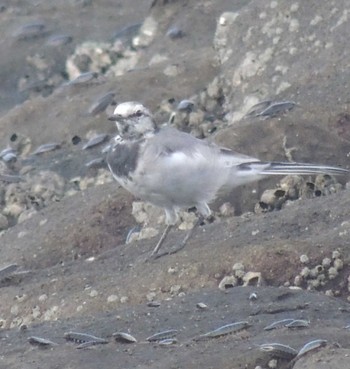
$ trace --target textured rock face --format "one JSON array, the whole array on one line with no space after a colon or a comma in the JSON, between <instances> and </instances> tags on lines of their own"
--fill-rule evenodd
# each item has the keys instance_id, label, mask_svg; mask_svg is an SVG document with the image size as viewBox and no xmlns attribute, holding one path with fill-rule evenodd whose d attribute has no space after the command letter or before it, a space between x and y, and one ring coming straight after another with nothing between
<instances>
[{"instance_id":1,"label":"textured rock face","mask_svg":"<svg viewBox=\"0 0 350 369\"><path fill-rule=\"evenodd\" d=\"M118 102L137 99L149 107L160 124L166 122L185 131L260 159L314 162L349 167L350 115L348 102L350 7L346 0L329 1L193 0L118 1L99 0L37 1L34 8L30 2L1 4L0 84L0 333L2 338L0 368L37 368L45 361L46 368L69 367L208 368L313 368L329 362L332 368L348 369L349 339L349 189L343 187L349 178L310 178L290 177L254 184L217 200L214 223L198 228L183 252L155 261L145 261L163 229L163 212L139 201L116 186L103 160L108 141L117 131L107 119ZM259 349L260 345L276 343L290 346L293 354L314 338L329 341L294 362ZM65 341L65 333L73 331L107 338L108 344L81 351ZM194 213L185 213L178 230L172 232L165 247L176 245L195 221ZM304 327L263 330L269 324L285 319L299 320ZM146 337L169 330L178 334L165 343L145 343ZM54 341L49 351L28 345ZM230 323L243 322L244 330L236 333ZM209 341L192 340L209 334ZM113 339L129 337L128 344Z\"/></svg>"},{"instance_id":2,"label":"textured rock face","mask_svg":"<svg viewBox=\"0 0 350 369\"><path fill-rule=\"evenodd\" d=\"M301 2L277 1L253 1L238 12L225 12L219 17L214 40L214 45L218 62L221 66L224 77L223 83L229 109L235 111L234 120L239 120L255 102L270 99L283 99L295 100L302 105L304 111L315 115L319 112L329 112L328 116L323 117L324 123L335 110L342 111L345 100L339 96L345 96L347 90L348 70L347 66L349 25L348 18L348 3L344 1L331 2L326 6L320 6L319 1ZM340 97L336 100L330 99L330 94Z\"/></svg>"}]
</instances>

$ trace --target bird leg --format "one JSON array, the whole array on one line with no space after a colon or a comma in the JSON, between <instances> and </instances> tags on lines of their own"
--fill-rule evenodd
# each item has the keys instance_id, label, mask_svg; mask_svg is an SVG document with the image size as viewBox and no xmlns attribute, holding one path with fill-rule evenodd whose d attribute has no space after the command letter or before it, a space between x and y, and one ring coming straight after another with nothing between
<instances>
[{"instance_id":1,"label":"bird leg","mask_svg":"<svg viewBox=\"0 0 350 369\"><path fill-rule=\"evenodd\" d=\"M170 225L167 225L162 235L153 251L152 250L151 256L153 256L157 255L159 250L164 242L169 232L173 226L174 225L168 224Z\"/></svg>"},{"instance_id":2,"label":"bird leg","mask_svg":"<svg viewBox=\"0 0 350 369\"><path fill-rule=\"evenodd\" d=\"M171 227L170 225L167 226L161 238L157 244L151 255L155 259L157 259L161 257L166 255L170 255L174 254L183 249L186 245L188 241L192 236L196 228L203 223L204 218L201 216L199 216L194 225L193 228L188 231L184 238L178 245L178 246L168 251L165 251L161 253L158 253L159 250L167 235L168 234Z\"/></svg>"}]
</instances>

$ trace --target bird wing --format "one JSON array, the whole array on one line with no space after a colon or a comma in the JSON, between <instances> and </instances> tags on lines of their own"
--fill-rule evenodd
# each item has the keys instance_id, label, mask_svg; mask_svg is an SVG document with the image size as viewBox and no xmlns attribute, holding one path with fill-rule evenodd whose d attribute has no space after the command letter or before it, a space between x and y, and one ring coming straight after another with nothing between
<instances>
[{"instance_id":1,"label":"bird wing","mask_svg":"<svg viewBox=\"0 0 350 369\"><path fill-rule=\"evenodd\" d=\"M234 153L229 150L221 148L215 144L207 141L198 139L186 133L170 128L164 128L145 140L140 153L141 158L135 174L137 182L142 185L139 196L145 198L147 194L150 202L166 206L165 202L181 206L192 206L209 202L214 199L219 189L228 182L232 167L236 167L242 163L255 161L255 159L244 155Z\"/></svg>"},{"instance_id":2,"label":"bird wing","mask_svg":"<svg viewBox=\"0 0 350 369\"><path fill-rule=\"evenodd\" d=\"M212 158L214 154L216 162L220 156L229 166L244 164L246 162L254 162L259 160L243 154L235 152L229 149L219 146L212 142L206 141L208 140L199 139L187 133L179 131L170 127L166 127L158 131L149 141L149 146L155 151L151 154L156 154L160 156L167 156L171 157L173 155L179 157L181 153L189 157L194 157L200 155L204 156L208 155Z\"/></svg>"}]
</instances>

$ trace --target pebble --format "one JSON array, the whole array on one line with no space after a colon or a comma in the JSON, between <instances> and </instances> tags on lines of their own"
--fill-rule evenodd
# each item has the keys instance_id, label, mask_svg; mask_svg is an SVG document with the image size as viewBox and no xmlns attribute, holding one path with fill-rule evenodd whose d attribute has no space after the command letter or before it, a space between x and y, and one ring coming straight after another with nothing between
<instances>
[{"instance_id":1,"label":"pebble","mask_svg":"<svg viewBox=\"0 0 350 369\"><path fill-rule=\"evenodd\" d=\"M109 137L108 134L98 134L90 139L87 143L83 145L82 150L86 150L94 147L106 141L108 138Z\"/></svg>"},{"instance_id":2,"label":"pebble","mask_svg":"<svg viewBox=\"0 0 350 369\"><path fill-rule=\"evenodd\" d=\"M5 156L9 154L14 154L14 155L16 154L16 150L10 147L6 147L8 148L2 150L0 153L0 158L3 159L4 157Z\"/></svg>"},{"instance_id":3,"label":"pebble","mask_svg":"<svg viewBox=\"0 0 350 369\"><path fill-rule=\"evenodd\" d=\"M335 259L333 264L335 269L338 271L342 269L343 269L344 264L342 260L340 259Z\"/></svg>"},{"instance_id":4,"label":"pebble","mask_svg":"<svg viewBox=\"0 0 350 369\"><path fill-rule=\"evenodd\" d=\"M220 206L219 210L221 215L225 217L229 217L234 215L235 210L231 203L227 202L226 202Z\"/></svg>"},{"instance_id":5,"label":"pebble","mask_svg":"<svg viewBox=\"0 0 350 369\"><path fill-rule=\"evenodd\" d=\"M46 45L54 47L57 47L71 43L73 39L72 36L61 34L57 35L53 35L48 38L46 42Z\"/></svg>"},{"instance_id":6,"label":"pebble","mask_svg":"<svg viewBox=\"0 0 350 369\"><path fill-rule=\"evenodd\" d=\"M60 148L62 146L58 143L49 143L41 145L31 154L34 155L38 155L51 151L55 150Z\"/></svg>"},{"instance_id":7,"label":"pebble","mask_svg":"<svg viewBox=\"0 0 350 369\"><path fill-rule=\"evenodd\" d=\"M262 113L257 114L257 116L268 117L275 117L286 112L291 110L295 107L296 103L292 101L284 101L280 102L277 102L273 103L261 112Z\"/></svg>"},{"instance_id":8,"label":"pebble","mask_svg":"<svg viewBox=\"0 0 350 369\"><path fill-rule=\"evenodd\" d=\"M332 262L330 258L324 258L322 261L322 265L326 268L330 267L331 263Z\"/></svg>"},{"instance_id":9,"label":"pebble","mask_svg":"<svg viewBox=\"0 0 350 369\"><path fill-rule=\"evenodd\" d=\"M17 158L17 155L15 153L11 152L9 153L8 153L2 156L2 160L7 163L16 162Z\"/></svg>"},{"instance_id":10,"label":"pebble","mask_svg":"<svg viewBox=\"0 0 350 369\"><path fill-rule=\"evenodd\" d=\"M18 183L24 181L24 179L23 177L18 175L0 174L0 181L3 181L9 183Z\"/></svg>"},{"instance_id":11,"label":"pebble","mask_svg":"<svg viewBox=\"0 0 350 369\"><path fill-rule=\"evenodd\" d=\"M306 264L309 263L309 257L306 255L304 254L300 256L300 261L302 264Z\"/></svg>"},{"instance_id":12,"label":"pebble","mask_svg":"<svg viewBox=\"0 0 350 369\"><path fill-rule=\"evenodd\" d=\"M19 40L26 40L36 38L45 35L46 31L46 26L44 23L40 22L33 22L35 23L30 23L22 26L14 33L14 37Z\"/></svg>"},{"instance_id":13,"label":"pebble","mask_svg":"<svg viewBox=\"0 0 350 369\"><path fill-rule=\"evenodd\" d=\"M218 288L223 291L224 291L229 288L231 288L237 286L238 282L237 278L234 276L225 276L220 282Z\"/></svg>"},{"instance_id":14,"label":"pebble","mask_svg":"<svg viewBox=\"0 0 350 369\"><path fill-rule=\"evenodd\" d=\"M94 72L84 72L86 73L82 73L79 75L74 79L68 82L68 85L71 86L85 85L93 81L93 80L98 78L98 73Z\"/></svg>"},{"instance_id":15,"label":"pebble","mask_svg":"<svg viewBox=\"0 0 350 369\"><path fill-rule=\"evenodd\" d=\"M300 275L301 277L306 278L310 275L310 269L307 267L305 267L301 270Z\"/></svg>"},{"instance_id":16,"label":"pebble","mask_svg":"<svg viewBox=\"0 0 350 369\"><path fill-rule=\"evenodd\" d=\"M336 259L340 258L341 254L339 250L334 250L332 253L332 259Z\"/></svg>"},{"instance_id":17,"label":"pebble","mask_svg":"<svg viewBox=\"0 0 350 369\"><path fill-rule=\"evenodd\" d=\"M206 303L200 302L196 304L196 307L201 310L205 310L208 309L208 305L204 304Z\"/></svg>"},{"instance_id":18,"label":"pebble","mask_svg":"<svg viewBox=\"0 0 350 369\"><path fill-rule=\"evenodd\" d=\"M107 301L108 303L112 303L118 301L118 296L116 295L110 295L109 297L108 295Z\"/></svg>"},{"instance_id":19,"label":"pebble","mask_svg":"<svg viewBox=\"0 0 350 369\"><path fill-rule=\"evenodd\" d=\"M0 230L3 230L8 228L9 224L8 220L6 216L0 213Z\"/></svg>"},{"instance_id":20,"label":"pebble","mask_svg":"<svg viewBox=\"0 0 350 369\"><path fill-rule=\"evenodd\" d=\"M30 336L29 338L28 336L28 341L31 345L44 346L55 346L58 344L50 340L40 337L34 336Z\"/></svg>"},{"instance_id":21,"label":"pebble","mask_svg":"<svg viewBox=\"0 0 350 369\"><path fill-rule=\"evenodd\" d=\"M108 93L99 98L94 102L92 104L89 108L88 110L88 114L92 116L95 116L100 113L106 110L106 109L114 100L115 93L111 92L108 92Z\"/></svg>"},{"instance_id":22,"label":"pebble","mask_svg":"<svg viewBox=\"0 0 350 369\"><path fill-rule=\"evenodd\" d=\"M178 104L176 109L179 111L190 112L192 111L194 106L194 102L190 100L183 100Z\"/></svg>"},{"instance_id":23,"label":"pebble","mask_svg":"<svg viewBox=\"0 0 350 369\"><path fill-rule=\"evenodd\" d=\"M257 272L249 271L244 275L242 279L243 281L243 286L245 286L254 285L258 287L261 285L262 281L262 277L261 272Z\"/></svg>"},{"instance_id":24,"label":"pebble","mask_svg":"<svg viewBox=\"0 0 350 369\"><path fill-rule=\"evenodd\" d=\"M337 277L338 273L337 269L334 267L330 267L328 271L328 276L330 280L335 279Z\"/></svg>"},{"instance_id":25,"label":"pebble","mask_svg":"<svg viewBox=\"0 0 350 369\"><path fill-rule=\"evenodd\" d=\"M185 33L179 28L175 26L170 28L169 28L166 34L170 39L176 39L184 37Z\"/></svg>"},{"instance_id":26,"label":"pebble","mask_svg":"<svg viewBox=\"0 0 350 369\"><path fill-rule=\"evenodd\" d=\"M129 334L124 332L116 332L111 335L115 338L116 341L123 343L135 343L137 342L136 338Z\"/></svg>"},{"instance_id":27,"label":"pebble","mask_svg":"<svg viewBox=\"0 0 350 369\"><path fill-rule=\"evenodd\" d=\"M12 274L17 270L18 266L17 264L10 264L0 269L0 280L4 280L3 279L8 277Z\"/></svg>"}]
</instances>

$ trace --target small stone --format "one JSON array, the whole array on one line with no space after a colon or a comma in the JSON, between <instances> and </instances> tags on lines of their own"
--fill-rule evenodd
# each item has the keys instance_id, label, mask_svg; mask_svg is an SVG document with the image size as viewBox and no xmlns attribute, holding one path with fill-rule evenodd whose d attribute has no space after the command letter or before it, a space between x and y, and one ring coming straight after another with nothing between
<instances>
[{"instance_id":1,"label":"small stone","mask_svg":"<svg viewBox=\"0 0 350 369\"><path fill-rule=\"evenodd\" d=\"M107 303L112 303L118 301L118 296L116 295L111 295L107 297Z\"/></svg>"},{"instance_id":2,"label":"small stone","mask_svg":"<svg viewBox=\"0 0 350 369\"><path fill-rule=\"evenodd\" d=\"M219 23L221 26L225 26L227 22L226 18L223 16L222 15L219 19Z\"/></svg>"},{"instance_id":3,"label":"small stone","mask_svg":"<svg viewBox=\"0 0 350 369\"><path fill-rule=\"evenodd\" d=\"M149 307L153 307L152 308L161 306L161 303L158 301L151 301L147 303L148 308Z\"/></svg>"},{"instance_id":4,"label":"small stone","mask_svg":"<svg viewBox=\"0 0 350 369\"><path fill-rule=\"evenodd\" d=\"M177 294L179 293L181 289L181 285L173 285L172 287L171 285L170 292L172 294Z\"/></svg>"},{"instance_id":5,"label":"small stone","mask_svg":"<svg viewBox=\"0 0 350 369\"><path fill-rule=\"evenodd\" d=\"M219 210L221 215L225 217L229 217L234 215L234 207L228 202L226 202L220 206Z\"/></svg>"},{"instance_id":6,"label":"small stone","mask_svg":"<svg viewBox=\"0 0 350 369\"><path fill-rule=\"evenodd\" d=\"M178 267L169 267L168 272L168 274L176 274L178 271Z\"/></svg>"},{"instance_id":7,"label":"small stone","mask_svg":"<svg viewBox=\"0 0 350 369\"><path fill-rule=\"evenodd\" d=\"M252 301L256 301L258 298L258 296L256 292L252 292L249 296L249 300Z\"/></svg>"},{"instance_id":8,"label":"small stone","mask_svg":"<svg viewBox=\"0 0 350 369\"><path fill-rule=\"evenodd\" d=\"M308 280L308 288L306 289L310 290L314 289L320 286L320 281L316 279L311 279L313 280Z\"/></svg>"},{"instance_id":9,"label":"small stone","mask_svg":"<svg viewBox=\"0 0 350 369\"><path fill-rule=\"evenodd\" d=\"M156 296L156 293L155 292L151 292L147 294L146 297L147 301L153 301Z\"/></svg>"},{"instance_id":10,"label":"small stone","mask_svg":"<svg viewBox=\"0 0 350 369\"><path fill-rule=\"evenodd\" d=\"M329 279L333 279L337 277L338 273L337 269L335 267L331 267L330 269L329 267L328 273Z\"/></svg>"},{"instance_id":11,"label":"small stone","mask_svg":"<svg viewBox=\"0 0 350 369\"><path fill-rule=\"evenodd\" d=\"M268 363L268 367L272 369L278 368L277 367L277 359L271 359Z\"/></svg>"},{"instance_id":12,"label":"small stone","mask_svg":"<svg viewBox=\"0 0 350 369\"><path fill-rule=\"evenodd\" d=\"M234 276L225 276L220 282L218 287L219 289L224 291L229 288L235 287L238 283L238 281L236 277Z\"/></svg>"},{"instance_id":13,"label":"small stone","mask_svg":"<svg viewBox=\"0 0 350 369\"><path fill-rule=\"evenodd\" d=\"M2 230L7 229L9 225L8 220L6 216L0 213L0 230Z\"/></svg>"},{"instance_id":14,"label":"small stone","mask_svg":"<svg viewBox=\"0 0 350 369\"><path fill-rule=\"evenodd\" d=\"M300 286L302 283L302 277L298 275L298 277L297 275L294 279L294 285L296 286Z\"/></svg>"},{"instance_id":15,"label":"small stone","mask_svg":"<svg viewBox=\"0 0 350 369\"><path fill-rule=\"evenodd\" d=\"M141 230L141 231L137 233L135 233L131 236L137 235L139 237L135 238L138 240L145 239L149 239L154 237L158 235L159 231L155 228L151 227L146 227L142 229Z\"/></svg>"},{"instance_id":16,"label":"small stone","mask_svg":"<svg viewBox=\"0 0 350 369\"><path fill-rule=\"evenodd\" d=\"M39 225L40 226L42 226L46 224L48 220L47 218L40 220Z\"/></svg>"},{"instance_id":17,"label":"small stone","mask_svg":"<svg viewBox=\"0 0 350 369\"><path fill-rule=\"evenodd\" d=\"M11 314L14 315L18 315L19 310L19 306L16 304L17 305L13 305L10 310Z\"/></svg>"},{"instance_id":18,"label":"small stone","mask_svg":"<svg viewBox=\"0 0 350 369\"><path fill-rule=\"evenodd\" d=\"M188 212L181 214L181 216L182 221L179 225L178 228L181 230L188 230L193 229L193 228L196 223L198 218L194 212Z\"/></svg>"},{"instance_id":19,"label":"small stone","mask_svg":"<svg viewBox=\"0 0 350 369\"><path fill-rule=\"evenodd\" d=\"M15 317L10 324L10 329L15 328L16 328L20 327L23 321L23 318L21 317Z\"/></svg>"},{"instance_id":20,"label":"small stone","mask_svg":"<svg viewBox=\"0 0 350 369\"><path fill-rule=\"evenodd\" d=\"M250 271L246 273L243 278L243 286L253 285L258 286L260 286L262 281L262 277L260 272L254 272Z\"/></svg>"},{"instance_id":21,"label":"small stone","mask_svg":"<svg viewBox=\"0 0 350 369\"><path fill-rule=\"evenodd\" d=\"M310 269L308 267L304 267L300 273L300 276L303 278L307 278L310 274Z\"/></svg>"},{"instance_id":22,"label":"small stone","mask_svg":"<svg viewBox=\"0 0 350 369\"><path fill-rule=\"evenodd\" d=\"M20 295L16 295L15 297L15 300L19 302L23 302L26 301L28 296L26 295L28 294L24 294Z\"/></svg>"},{"instance_id":23,"label":"small stone","mask_svg":"<svg viewBox=\"0 0 350 369\"><path fill-rule=\"evenodd\" d=\"M18 218L23 211L25 210L25 206L14 203L10 204L9 204L3 209L3 213L6 215L12 216L16 218Z\"/></svg>"},{"instance_id":24,"label":"small stone","mask_svg":"<svg viewBox=\"0 0 350 369\"><path fill-rule=\"evenodd\" d=\"M317 278L318 275L324 271L324 267L322 265L318 265L316 266L312 269L310 271L310 277L315 278Z\"/></svg>"},{"instance_id":25,"label":"small stone","mask_svg":"<svg viewBox=\"0 0 350 369\"><path fill-rule=\"evenodd\" d=\"M46 322L47 321L57 320L60 312L59 307L56 305L55 305L51 307L43 314L43 318Z\"/></svg>"},{"instance_id":26,"label":"small stone","mask_svg":"<svg viewBox=\"0 0 350 369\"><path fill-rule=\"evenodd\" d=\"M304 254L300 256L300 261L302 264L306 264L309 263L309 257L306 255Z\"/></svg>"},{"instance_id":27,"label":"small stone","mask_svg":"<svg viewBox=\"0 0 350 369\"><path fill-rule=\"evenodd\" d=\"M34 306L32 310L32 317L35 319L39 317L40 317L41 313L40 307L38 306Z\"/></svg>"},{"instance_id":28,"label":"small stone","mask_svg":"<svg viewBox=\"0 0 350 369\"><path fill-rule=\"evenodd\" d=\"M322 261L322 265L326 268L330 267L331 263L331 259L329 258L324 258Z\"/></svg>"},{"instance_id":29,"label":"small stone","mask_svg":"<svg viewBox=\"0 0 350 369\"><path fill-rule=\"evenodd\" d=\"M89 296L92 297L96 297L98 295L98 291L93 289L93 290L90 291Z\"/></svg>"},{"instance_id":30,"label":"small stone","mask_svg":"<svg viewBox=\"0 0 350 369\"><path fill-rule=\"evenodd\" d=\"M260 201L262 203L272 210L275 209L280 209L282 205L286 200L285 193L285 191L281 189L266 189L261 196Z\"/></svg>"},{"instance_id":31,"label":"small stone","mask_svg":"<svg viewBox=\"0 0 350 369\"><path fill-rule=\"evenodd\" d=\"M120 302L123 303L127 303L129 300L130 299L126 296L122 296L120 299Z\"/></svg>"},{"instance_id":32,"label":"small stone","mask_svg":"<svg viewBox=\"0 0 350 369\"><path fill-rule=\"evenodd\" d=\"M234 272L235 276L239 279L242 279L245 275L245 271L241 269L239 269Z\"/></svg>"},{"instance_id":33,"label":"small stone","mask_svg":"<svg viewBox=\"0 0 350 369\"><path fill-rule=\"evenodd\" d=\"M29 232L27 231L20 231L17 236L18 238L22 238L28 235Z\"/></svg>"},{"instance_id":34,"label":"small stone","mask_svg":"<svg viewBox=\"0 0 350 369\"><path fill-rule=\"evenodd\" d=\"M190 112L193 110L194 105L195 105L193 101L189 100L181 100L176 109L179 111L183 111Z\"/></svg>"},{"instance_id":35,"label":"small stone","mask_svg":"<svg viewBox=\"0 0 350 369\"><path fill-rule=\"evenodd\" d=\"M28 209L26 210L25 210L20 214L18 218L18 222L19 224L29 219L34 215L38 213L37 212L35 209Z\"/></svg>"},{"instance_id":36,"label":"small stone","mask_svg":"<svg viewBox=\"0 0 350 369\"><path fill-rule=\"evenodd\" d=\"M244 265L241 263L235 263L232 268L233 271L240 270L244 270Z\"/></svg>"},{"instance_id":37,"label":"small stone","mask_svg":"<svg viewBox=\"0 0 350 369\"><path fill-rule=\"evenodd\" d=\"M325 293L325 295L330 297L334 297L334 294L332 290L326 290Z\"/></svg>"},{"instance_id":38,"label":"small stone","mask_svg":"<svg viewBox=\"0 0 350 369\"><path fill-rule=\"evenodd\" d=\"M39 296L38 300L41 302L43 302L47 300L48 298L49 297L45 294L43 294Z\"/></svg>"},{"instance_id":39,"label":"small stone","mask_svg":"<svg viewBox=\"0 0 350 369\"><path fill-rule=\"evenodd\" d=\"M116 341L123 343L135 343L137 342L136 338L129 334L124 332L114 332L112 336L114 337Z\"/></svg>"},{"instance_id":40,"label":"small stone","mask_svg":"<svg viewBox=\"0 0 350 369\"><path fill-rule=\"evenodd\" d=\"M169 28L166 34L169 38L174 39L176 39L184 37L185 34L184 31L179 28L175 26L170 28Z\"/></svg>"},{"instance_id":41,"label":"small stone","mask_svg":"<svg viewBox=\"0 0 350 369\"><path fill-rule=\"evenodd\" d=\"M208 307L205 303L201 302L200 302L196 304L196 307L201 310L204 310L208 308Z\"/></svg>"},{"instance_id":42,"label":"small stone","mask_svg":"<svg viewBox=\"0 0 350 369\"><path fill-rule=\"evenodd\" d=\"M337 259L341 257L341 254L339 250L334 250L332 253L332 259Z\"/></svg>"},{"instance_id":43,"label":"small stone","mask_svg":"<svg viewBox=\"0 0 350 369\"><path fill-rule=\"evenodd\" d=\"M335 259L333 264L335 269L338 271L342 269L344 265L343 261L340 259Z\"/></svg>"}]
</instances>

